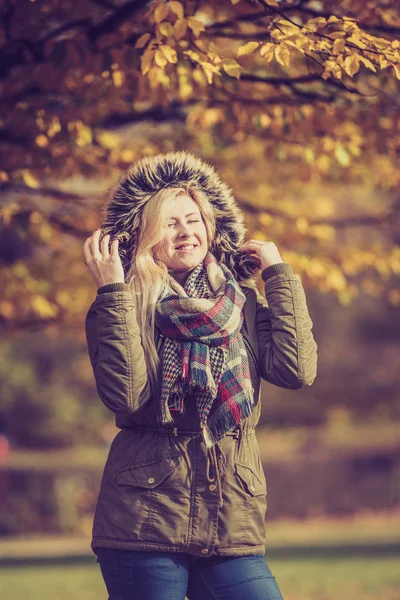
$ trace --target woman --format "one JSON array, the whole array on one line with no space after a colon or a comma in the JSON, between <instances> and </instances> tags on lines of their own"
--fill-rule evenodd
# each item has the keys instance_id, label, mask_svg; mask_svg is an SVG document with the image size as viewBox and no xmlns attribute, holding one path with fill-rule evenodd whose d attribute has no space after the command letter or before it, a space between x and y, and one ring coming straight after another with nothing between
<instances>
[{"instance_id":1,"label":"woman","mask_svg":"<svg viewBox=\"0 0 400 600\"><path fill-rule=\"evenodd\" d=\"M111 600L184 600L186 595L191 600L275 600L283 598L265 560L266 483L254 431L260 416L260 377L282 388L297 389L311 385L316 377L317 351L301 279L283 259L274 243L251 240L245 243L242 216L230 190L220 179L212 167L187 152L179 151L142 159L129 168L111 189L102 225L84 244L85 261L97 286L97 296L86 316L86 339L99 397L114 414L119 432L113 440L103 474L94 520L92 544ZM254 279L260 268L265 285L266 300L258 292Z\"/></svg>"}]
</instances>

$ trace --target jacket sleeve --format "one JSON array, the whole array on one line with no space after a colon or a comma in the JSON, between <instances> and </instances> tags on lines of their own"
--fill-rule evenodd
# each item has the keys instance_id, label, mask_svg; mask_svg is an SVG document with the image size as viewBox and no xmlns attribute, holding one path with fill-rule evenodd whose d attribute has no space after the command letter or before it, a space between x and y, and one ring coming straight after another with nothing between
<instances>
[{"instance_id":1,"label":"jacket sleeve","mask_svg":"<svg viewBox=\"0 0 400 600\"><path fill-rule=\"evenodd\" d=\"M96 299L89 308L85 321L85 329L89 355L96 383L97 391L101 400L109 409L115 413L125 414L133 412L140 408L148 400L147 387L148 380L144 352L142 347L140 333L136 317L133 297L129 285L121 282L102 286L98 289Z\"/></svg>"},{"instance_id":2,"label":"jacket sleeve","mask_svg":"<svg viewBox=\"0 0 400 600\"><path fill-rule=\"evenodd\" d=\"M317 345L312 333L313 324L308 311L305 295L300 276L294 273L291 265L287 263L278 263L263 269L262 276L265 283L265 298L257 291L256 326L259 348L260 376L265 380L279 387L290 389L300 389L307 386L311 386L317 376Z\"/></svg>"}]
</instances>

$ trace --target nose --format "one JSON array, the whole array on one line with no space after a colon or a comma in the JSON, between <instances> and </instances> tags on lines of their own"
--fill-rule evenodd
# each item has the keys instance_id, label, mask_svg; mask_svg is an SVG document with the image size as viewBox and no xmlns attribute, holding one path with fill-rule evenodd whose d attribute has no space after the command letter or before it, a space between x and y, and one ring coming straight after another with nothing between
<instances>
[{"instance_id":1,"label":"nose","mask_svg":"<svg viewBox=\"0 0 400 600\"><path fill-rule=\"evenodd\" d=\"M190 236L190 229L188 224L183 224L185 223L181 224L178 233L178 237L185 237Z\"/></svg>"}]
</instances>

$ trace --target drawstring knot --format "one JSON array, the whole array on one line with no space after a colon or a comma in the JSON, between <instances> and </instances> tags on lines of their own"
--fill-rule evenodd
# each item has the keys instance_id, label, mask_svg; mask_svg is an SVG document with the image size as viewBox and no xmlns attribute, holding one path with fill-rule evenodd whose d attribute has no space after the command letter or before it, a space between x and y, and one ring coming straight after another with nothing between
<instances>
[{"instance_id":1,"label":"drawstring knot","mask_svg":"<svg viewBox=\"0 0 400 600\"><path fill-rule=\"evenodd\" d=\"M207 465L206 474L207 480L211 483L215 481L217 486L219 502L219 507L223 506L222 488L221 479L221 471L224 475L226 472L226 459L224 454L218 442L211 447L207 448ZM214 475L210 475L210 468L212 464Z\"/></svg>"}]
</instances>

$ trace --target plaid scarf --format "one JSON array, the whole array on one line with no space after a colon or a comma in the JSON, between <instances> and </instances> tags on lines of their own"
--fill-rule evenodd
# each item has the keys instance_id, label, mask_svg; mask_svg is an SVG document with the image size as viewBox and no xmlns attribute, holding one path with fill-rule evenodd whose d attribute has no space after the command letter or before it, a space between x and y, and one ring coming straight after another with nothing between
<instances>
[{"instance_id":1,"label":"plaid scarf","mask_svg":"<svg viewBox=\"0 0 400 600\"><path fill-rule=\"evenodd\" d=\"M229 269L208 252L203 261L192 271L183 287L171 277L167 289L160 295L156 310L156 323L166 336L162 361L161 382L161 422L165 424L173 422L171 411L183 412L183 402L186 394L194 393L203 437L206 447L211 447L244 418L250 415L254 403L254 399L247 354L241 331L243 320L242 308L246 298Z\"/></svg>"}]
</instances>

